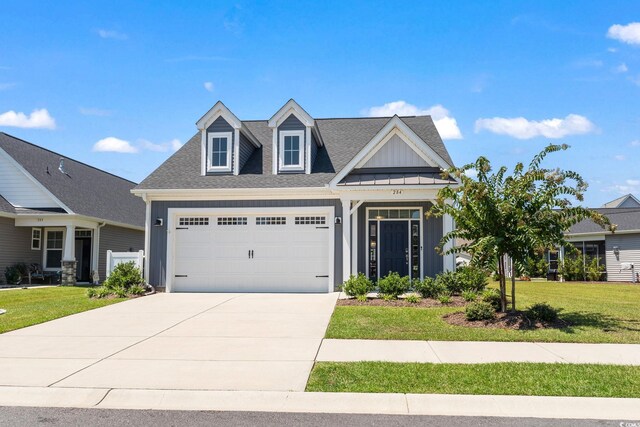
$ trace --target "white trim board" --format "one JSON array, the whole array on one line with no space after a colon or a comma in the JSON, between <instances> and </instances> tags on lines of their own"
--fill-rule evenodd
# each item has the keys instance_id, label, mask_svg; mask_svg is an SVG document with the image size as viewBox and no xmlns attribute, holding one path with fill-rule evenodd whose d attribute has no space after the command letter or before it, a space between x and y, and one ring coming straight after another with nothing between
<instances>
[{"instance_id":1,"label":"white trim board","mask_svg":"<svg viewBox=\"0 0 640 427\"><path fill-rule=\"evenodd\" d=\"M305 126L312 127L315 125L315 120L293 99L291 99L286 103L268 120L268 126L272 128L277 128L287 118L292 114L298 118Z\"/></svg>"}]
</instances>

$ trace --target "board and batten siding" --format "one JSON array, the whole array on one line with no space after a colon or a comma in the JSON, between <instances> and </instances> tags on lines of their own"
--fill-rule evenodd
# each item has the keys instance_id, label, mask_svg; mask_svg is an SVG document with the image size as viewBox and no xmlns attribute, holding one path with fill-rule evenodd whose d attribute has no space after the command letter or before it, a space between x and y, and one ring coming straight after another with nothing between
<instances>
[{"instance_id":1,"label":"board and batten siding","mask_svg":"<svg viewBox=\"0 0 640 427\"><path fill-rule=\"evenodd\" d=\"M232 171L235 160L233 155L234 151L234 129L221 115L207 128L206 143L205 153L206 155L205 159L209 159L209 134L219 132L231 132L231 140L229 146L226 148L231 151L231 169ZM206 172L208 175L225 174L231 173L228 170L223 172Z\"/></svg>"},{"instance_id":2,"label":"board and batten siding","mask_svg":"<svg viewBox=\"0 0 640 427\"><path fill-rule=\"evenodd\" d=\"M58 208L60 207L51 196L51 195L41 188L35 183L21 170L16 165L7 153L0 149L0 194L13 205L17 207L32 208Z\"/></svg>"},{"instance_id":3,"label":"board and batten siding","mask_svg":"<svg viewBox=\"0 0 640 427\"><path fill-rule=\"evenodd\" d=\"M421 274L432 277L443 271L443 257L437 253L435 248L438 246L443 235L443 225L442 218L433 217L427 218L423 215L433 206L428 202L379 202L375 203L363 203L358 209L358 271L368 275L368 260L367 256L368 252L368 222L366 208L407 208L411 207L422 208L423 212L422 220L423 244L423 264L424 272Z\"/></svg>"},{"instance_id":4,"label":"board and batten siding","mask_svg":"<svg viewBox=\"0 0 640 427\"><path fill-rule=\"evenodd\" d=\"M106 225L100 229L98 267L98 273L102 282L106 277L106 265L107 251L110 250L116 252L136 252L140 250L144 250L144 231L109 225Z\"/></svg>"},{"instance_id":5,"label":"board and batten siding","mask_svg":"<svg viewBox=\"0 0 640 427\"><path fill-rule=\"evenodd\" d=\"M620 270L621 263L634 263L636 273L640 273L640 233L637 234L615 234L607 235L605 239L606 261L607 281L626 282L632 282L631 270ZM614 245L619 248L619 255L616 256L613 249Z\"/></svg>"},{"instance_id":6,"label":"board and batten siding","mask_svg":"<svg viewBox=\"0 0 640 427\"><path fill-rule=\"evenodd\" d=\"M294 114L290 114L277 128L278 136L277 134L278 139L277 150L279 150L280 146L280 132L283 131L292 131L290 130L305 131L306 127ZM300 142L300 148L303 154L303 170L306 165L306 153L305 149L306 145L306 132L304 132L302 139ZM278 162L278 170L280 166L279 161L279 155L276 151L274 157ZM299 173L302 171L284 171L281 173Z\"/></svg>"},{"instance_id":7,"label":"board and batten siding","mask_svg":"<svg viewBox=\"0 0 640 427\"><path fill-rule=\"evenodd\" d=\"M42 250L31 250L31 227L16 227L14 218L0 217L0 283L4 283L5 279L4 274L5 268L19 262L29 264L33 263L42 264ZM41 244L44 245L44 240Z\"/></svg>"},{"instance_id":8,"label":"board and batten siding","mask_svg":"<svg viewBox=\"0 0 640 427\"><path fill-rule=\"evenodd\" d=\"M230 208L263 208L300 207L334 206L336 216L342 216L342 206L340 201L335 199L320 199L316 200L233 200L217 201L213 200L205 201L155 201L151 203L151 219L163 218L163 226L154 226L150 228L149 279L149 283L155 287L164 288L166 283L167 229L169 208ZM335 228L334 249L334 286L336 290L342 282L342 227L338 224Z\"/></svg>"},{"instance_id":9,"label":"board and batten siding","mask_svg":"<svg viewBox=\"0 0 640 427\"><path fill-rule=\"evenodd\" d=\"M398 135L394 135L361 167L366 168L382 168L405 167L417 167L434 166L429 164L421 157L403 140Z\"/></svg>"}]
</instances>

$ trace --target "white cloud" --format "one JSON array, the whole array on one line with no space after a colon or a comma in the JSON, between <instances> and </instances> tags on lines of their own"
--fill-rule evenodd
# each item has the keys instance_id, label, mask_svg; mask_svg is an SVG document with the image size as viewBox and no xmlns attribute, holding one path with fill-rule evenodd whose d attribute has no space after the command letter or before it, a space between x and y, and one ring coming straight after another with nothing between
<instances>
[{"instance_id":1,"label":"white cloud","mask_svg":"<svg viewBox=\"0 0 640 427\"><path fill-rule=\"evenodd\" d=\"M470 178L475 179L477 178L478 173L476 169L472 168L465 171L465 175Z\"/></svg>"},{"instance_id":2,"label":"white cloud","mask_svg":"<svg viewBox=\"0 0 640 427\"><path fill-rule=\"evenodd\" d=\"M179 139L174 139L168 142L156 144L151 142L147 140L140 140L140 145L143 149L156 152L166 152L171 150L176 151L183 146Z\"/></svg>"},{"instance_id":3,"label":"white cloud","mask_svg":"<svg viewBox=\"0 0 640 427\"><path fill-rule=\"evenodd\" d=\"M614 159L618 161L623 161L627 158L624 155L620 154L614 156Z\"/></svg>"},{"instance_id":4,"label":"white cloud","mask_svg":"<svg viewBox=\"0 0 640 427\"><path fill-rule=\"evenodd\" d=\"M640 146L640 140L634 140L629 143L629 145L633 147L637 147Z\"/></svg>"},{"instance_id":5,"label":"white cloud","mask_svg":"<svg viewBox=\"0 0 640 427\"><path fill-rule=\"evenodd\" d=\"M619 50L616 48L611 47L606 50L611 53L615 53Z\"/></svg>"},{"instance_id":6,"label":"white cloud","mask_svg":"<svg viewBox=\"0 0 640 427\"><path fill-rule=\"evenodd\" d=\"M99 36L104 39L126 40L128 39L128 35L114 30L98 29L96 31Z\"/></svg>"},{"instance_id":7,"label":"white cloud","mask_svg":"<svg viewBox=\"0 0 640 427\"><path fill-rule=\"evenodd\" d=\"M621 42L629 44L635 44L640 45L640 22L633 22L626 25L618 25L620 24L613 25L608 29L607 36L609 38L615 39Z\"/></svg>"},{"instance_id":8,"label":"white cloud","mask_svg":"<svg viewBox=\"0 0 640 427\"><path fill-rule=\"evenodd\" d=\"M55 120L46 109L36 109L28 116L24 113L11 110L4 113L0 114L0 126L6 126L24 128L34 128L55 129L56 125Z\"/></svg>"},{"instance_id":9,"label":"white cloud","mask_svg":"<svg viewBox=\"0 0 640 427\"><path fill-rule=\"evenodd\" d=\"M611 186L605 188L604 191L613 192L621 194L637 193L640 192L640 180L636 179L628 179L622 184L615 184Z\"/></svg>"},{"instance_id":10,"label":"white cloud","mask_svg":"<svg viewBox=\"0 0 640 427\"><path fill-rule=\"evenodd\" d=\"M96 142L93 147L93 151L102 152L108 152L127 153L131 154L139 152L138 148L134 147L130 142L120 139L113 137L107 137Z\"/></svg>"},{"instance_id":11,"label":"white cloud","mask_svg":"<svg viewBox=\"0 0 640 427\"><path fill-rule=\"evenodd\" d=\"M112 111L96 108L88 108L80 107L79 110L82 115L91 116L97 116L104 117L112 115Z\"/></svg>"},{"instance_id":12,"label":"white cloud","mask_svg":"<svg viewBox=\"0 0 640 427\"><path fill-rule=\"evenodd\" d=\"M483 118L476 120L475 127L476 133L485 130L498 134L507 135L520 139L528 139L541 136L547 138L555 139L562 138L569 135L584 134L594 132L596 129L595 125L586 117L574 114L571 114L563 119L556 118L537 121L528 120L524 117L512 118L503 118L499 117L489 118Z\"/></svg>"},{"instance_id":13,"label":"white cloud","mask_svg":"<svg viewBox=\"0 0 640 427\"><path fill-rule=\"evenodd\" d=\"M0 83L0 91L7 90L12 88L16 86L16 83Z\"/></svg>"},{"instance_id":14,"label":"white cloud","mask_svg":"<svg viewBox=\"0 0 640 427\"><path fill-rule=\"evenodd\" d=\"M431 116L438 131L443 139L462 139L462 135L458 127L456 119L450 116L450 112L440 104L424 109L418 107L401 100L363 110L363 114L370 117L386 117L395 115L402 116L412 116L429 115Z\"/></svg>"},{"instance_id":15,"label":"white cloud","mask_svg":"<svg viewBox=\"0 0 640 427\"><path fill-rule=\"evenodd\" d=\"M613 68L613 71L616 73L626 73L628 70L628 68L626 64L625 63L621 63L621 64Z\"/></svg>"},{"instance_id":16,"label":"white cloud","mask_svg":"<svg viewBox=\"0 0 640 427\"><path fill-rule=\"evenodd\" d=\"M204 87L207 91L212 92L214 91L214 84L211 82L205 82L204 85Z\"/></svg>"}]
</instances>

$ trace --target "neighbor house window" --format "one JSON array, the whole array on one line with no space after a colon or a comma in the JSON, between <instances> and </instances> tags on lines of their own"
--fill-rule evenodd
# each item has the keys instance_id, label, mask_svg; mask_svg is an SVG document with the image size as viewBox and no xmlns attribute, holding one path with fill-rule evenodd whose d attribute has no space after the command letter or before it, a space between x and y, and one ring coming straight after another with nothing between
<instances>
[{"instance_id":1,"label":"neighbor house window","mask_svg":"<svg viewBox=\"0 0 640 427\"><path fill-rule=\"evenodd\" d=\"M64 230L46 230L45 247L44 261L45 269L61 269L61 264L63 251L64 237Z\"/></svg>"},{"instance_id":2,"label":"neighbor house window","mask_svg":"<svg viewBox=\"0 0 640 427\"><path fill-rule=\"evenodd\" d=\"M230 132L225 133L210 133L208 139L208 146L207 171L209 172L226 171L231 171L231 143L232 137Z\"/></svg>"},{"instance_id":3,"label":"neighbor house window","mask_svg":"<svg viewBox=\"0 0 640 427\"><path fill-rule=\"evenodd\" d=\"M303 158L304 148L304 131L280 131L279 155L280 169L283 170L303 170L304 168Z\"/></svg>"},{"instance_id":4,"label":"neighbor house window","mask_svg":"<svg viewBox=\"0 0 640 427\"><path fill-rule=\"evenodd\" d=\"M32 228L32 232L31 249L34 250L40 250L41 248L42 233L42 229L38 228Z\"/></svg>"}]
</instances>

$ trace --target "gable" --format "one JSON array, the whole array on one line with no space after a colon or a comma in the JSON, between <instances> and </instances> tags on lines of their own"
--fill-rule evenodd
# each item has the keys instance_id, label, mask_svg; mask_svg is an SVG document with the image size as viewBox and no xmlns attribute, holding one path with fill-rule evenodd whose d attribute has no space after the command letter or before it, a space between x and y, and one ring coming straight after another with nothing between
<instances>
[{"instance_id":1,"label":"gable","mask_svg":"<svg viewBox=\"0 0 640 427\"><path fill-rule=\"evenodd\" d=\"M387 142L382 145L369 160L362 164L361 168L388 168L411 167L418 167L435 166L430 164L423 158L398 135L394 134Z\"/></svg>"},{"instance_id":2,"label":"gable","mask_svg":"<svg viewBox=\"0 0 640 427\"><path fill-rule=\"evenodd\" d=\"M627 197L624 201L617 206L617 207L624 208L636 208L640 207L640 203L635 198L631 197Z\"/></svg>"},{"instance_id":3,"label":"gable","mask_svg":"<svg viewBox=\"0 0 640 427\"><path fill-rule=\"evenodd\" d=\"M61 207L55 200L50 193L41 186L8 155L2 150L0 150L0 194L10 203L15 207L32 208L59 208Z\"/></svg>"}]
</instances>

